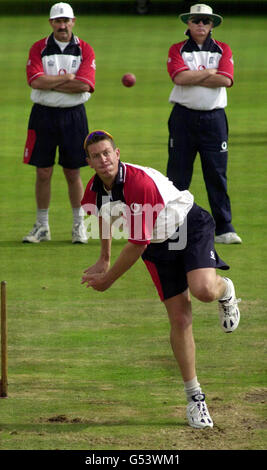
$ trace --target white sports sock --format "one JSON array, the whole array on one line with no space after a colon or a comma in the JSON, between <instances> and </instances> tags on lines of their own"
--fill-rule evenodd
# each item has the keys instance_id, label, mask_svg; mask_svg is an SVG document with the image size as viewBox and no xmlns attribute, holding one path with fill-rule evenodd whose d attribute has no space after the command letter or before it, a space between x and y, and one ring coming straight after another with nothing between
<instances>
[{"instance_id":1,"label":"white sports sock","mask_svg":"<svg viewBox=\"0 0 267 470\"><path fill-rule=\"evenodd\" d=\"M219 300L225 300L230 298L231 296L231 287L229 281L228 283L228 278L224 278L226 277L222 278L224 280L226 287L225 291L223 295Z\"/></svg>"},{"instance_id":2,"label":"white sports sock","mask_svg":"<svg viewBox=\"0 0 267 470\"><path fill-rule=\"evenodd\" d=\"M73 214L73 224L80 224L83 220L84 213L81 207L77 207L79 208L72 208Z\"/></svg>"},{"instance_id":3,"label":"white sports sock","mask_svg":"<svg viewBox=\"0 0 267 470\"><path fill-rule=\"evenodd\" d=\"M37 209L37 213L36 222L41 224L43 226L47 227L49 226L48 219L48 213L49 209Z\"/></svg>"},{"instance_id":4,"label":"white sports sock","mask_svg":"<svg viewBox=\"0 0 267 470\"><path fill-rule=\"evenodd\" d=\"M189 401L191 401L191 398L192 396L202 392L200 385L200 384L197 379L197 376L192 379L192 380L185 382L184 383L184 389L186 393L187 399Z\"/></svg>"}]
</instances>

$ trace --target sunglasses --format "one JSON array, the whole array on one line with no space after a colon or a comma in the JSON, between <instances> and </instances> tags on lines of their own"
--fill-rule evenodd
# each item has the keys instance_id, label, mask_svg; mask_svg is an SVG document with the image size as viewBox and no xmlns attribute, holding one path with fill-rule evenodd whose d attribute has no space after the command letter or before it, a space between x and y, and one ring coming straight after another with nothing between
<instances>
[{"instance_id":1,"label":"sunglasses","mask_svg":"<svg viewBox=\"0 0 267 470\"><path fill-rule=\"evenodd\" d=\"M92 132L87 135L84 141L84 149L86 149L88 145L88 143L93 136L97 135L101 136L105 136L111 139L112 140L114 140L112 135L105 131L101 130L97 130Z\"/></svg>"},{"instance_id":2,"label":"sunglasses","mask_svg":"<svg viewBox=\"0 0 267 470\"><path fill-rule=\"evenodd\" d=\"M193 18L192 17L191 22L195 24L199 24L201 22L205 25L212 23L212 20L209 18Z\"/></svg>"}]
</instances>

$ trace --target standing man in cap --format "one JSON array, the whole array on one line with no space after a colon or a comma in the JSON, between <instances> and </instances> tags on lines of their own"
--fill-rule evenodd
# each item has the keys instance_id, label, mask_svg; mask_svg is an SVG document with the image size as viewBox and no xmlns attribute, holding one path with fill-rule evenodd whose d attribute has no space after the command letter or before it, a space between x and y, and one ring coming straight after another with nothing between
<instances>
[{"instance_id":1,"label":"standing man in cap","mask_svg":"<svg viewBox=\"0 0 267 470\"><path fill-rule=\"evenodd\" d=\"M80 175L80 168L87 165L82 143L88 132L88 125L84 103L90 98L95 86L95 54L91 46L84 41L73 35L72 30L75 24L75 18L72 7L68 4L60 2L51 7L49 22L53 31L51 35L33 44L30 50L27 66L27 80L32 89L31 96L33 103L28 126L28 132L24 155L24 163L36 166L36 194L37 212L36 221L32 230L23 238L23 242L34 243L51 240L48 217L51 189L51 179L55 160L56 148L59 147L59 163L62 167L67 182L69 197L73 213L72 243L86 243L87 239L80 204L83 194L83 186Z\"/></svg>"},{"instance_id":2,"label":"standing man in cap","mask_svg":"<svg viewBox=\"0 0 267 470\"><path fill-rule=\"evenodd\" d=\"M179 15L181 19L187 26L186 35L190 38L170 47L167 66L169 74L174 84L169 100L174 105L168 122L169 132L167 176L171 179L179 190L184 190L189 188L191 181L194 161L198 151L200 155L202 168L212 214L216 222L215 242L229 244L242 242L231 223L232 219L230 201L227 191L228 126L225 110L227 103L226 88L233 86L233 61L231 49L228 45L211 38L212 28L219 26L222 21L222 17L214 13L210 6L203 4L191 5L190 12Z\"/></svg>"}]
</instances>

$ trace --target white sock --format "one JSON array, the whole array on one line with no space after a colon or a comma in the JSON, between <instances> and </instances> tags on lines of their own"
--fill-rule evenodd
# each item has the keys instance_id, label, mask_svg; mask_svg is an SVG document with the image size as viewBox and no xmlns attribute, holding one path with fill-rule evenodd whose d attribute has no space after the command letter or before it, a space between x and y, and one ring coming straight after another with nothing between
<instances>
[{"instance_id":1,"label":"white sock","mask_svg":"<svg viewBox=\"0 0 267 470\"><path fill-rule=\"evenodd\" d=\"M73 224L80 224L83 220L84 213L81 207L77 207L79 208L72 208L73 214Z\"/></svg>"},{"instance_id":2,"label":"white sock","mask_svg":"<svg viewBox=\"0 0 267 470\"><path fill-rule=\"evenodd\" d=\"M192 396L202 392L200 385L200 384L197 379L197 376L195 376L192 380L185 382L184 383L184 389L186 393L187 399L189 401L191 401L191 398Z\"/></svg>"},{"instance_id":3,"label":"white sock","mask_svg":"<svg viewBox=\"0 0 267 470\"><path fill-rule=\"evenodd\" d=\"M231 287L229 281L228 283L228 278L221 278L224 280L226 287L226 288L223 295L219 300L225 300L230 298L231 296Z\"/></svg>"},{"instance_id":4,"label":"white sock","mask_svg":"<svg viewBox=\"0 0 267 470\"><path fill-rule=\"evenodd\" d=\"M41 224L43 226L47 227L49 226L48 219L48 213L49 209L37 209L37 215L36 222Z\"/></svg>"}]
</instances>

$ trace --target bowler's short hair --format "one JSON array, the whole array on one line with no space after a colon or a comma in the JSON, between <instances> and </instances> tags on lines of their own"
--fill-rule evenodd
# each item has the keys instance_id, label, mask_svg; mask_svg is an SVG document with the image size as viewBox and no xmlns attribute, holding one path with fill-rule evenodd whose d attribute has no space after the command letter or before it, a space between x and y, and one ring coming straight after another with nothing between
<instances>
[{"instance_id":1,"label":"bowler's short hair","mask_svg":"<svg viewBox=\"0 0 267 470\"><path fill-rule=\"evenodd\" d=\"M104 140L108 140L111 144L114 150L116 146L112 135L107 132L103 130L97 130L88 134L84 141L84 149L88 158L90 158L90 156L88 150L88 146L92 145L93 144Z\"/></svg>"}]
</instances>

